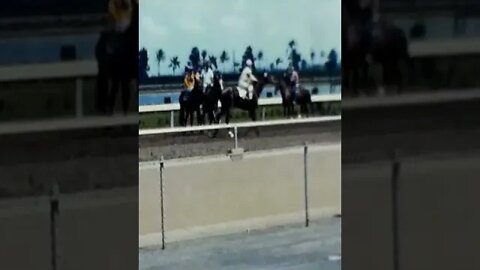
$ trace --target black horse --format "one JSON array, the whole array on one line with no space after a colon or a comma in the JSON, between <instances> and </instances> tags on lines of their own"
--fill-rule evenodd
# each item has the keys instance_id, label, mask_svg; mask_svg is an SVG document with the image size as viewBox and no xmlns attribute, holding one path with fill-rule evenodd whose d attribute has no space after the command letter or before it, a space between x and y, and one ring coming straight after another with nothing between
<instances>
[{"instance_id":1,"label":"black horse","mask_svg":"<svg viewBox=\"0 0 480 270\"><path fill-rule=\"evenodd\" d=\"M291 96L291 87L287 83L285 78L276 78L272 77L272 81L275 86L275 94L280 91L282 99L282 104L284 112L284 117L292 117L295 113L295 104L300 105L300 113L308 116L310 113L309 106L313 113L313 105L312 101L311 94L308 90L300 86L297 90L295 98Z\"/></svg>"},{"instance_id":2,"label":"black horse","mask_svg":"<svg viewBox=\"0 0 480 270\"><path fill-rule=\"evenodd\" d=\"M410 63L410 59L408 51L408 42L404 31L392 24L384 20L364 22L344 16L345 21L342 25L344 29L343 45L345 57L342 65L343 71L344 87L354 95L360 94L359 89L364 89L373 86L380 90L385 85L395 86L399 91L403 88L404 76L405 73L403 67L409 68Z\"/></svg>"},{"instance_id":3,"label":"black horse","mask_svg":"<svg viewBox=\"0 0 480 270\"><path fill-rule=\"evenodd\" d=\"M253 95L251 99L247 99L240 97L237 87L228 87L224 89L221 95L220 99L221 107L219 112L216 118L218 124L225 115L225 122L227 125L230 121L231 113L231 109L235 107L242 110L247 111L251 121L257 121L257 116L258 100L265 86L270 83L273 83L273 77L264 72L263 76L256 76L258 81L254 83L254 88ZM259 136L259 132L258 128L254 128L256 135Z\"/></svg>"},{"instance_id":4,"label":"black horse","mask_svg":"<svg viewBox=\"0 0 480 270\"><path fill-rule=\"evenodd\" d=\"M181 126L187 126L188 119L190 121L190 125L193 126L193 119L195 112L197 119L197 125L203 125L204 116L201 110L201 107L204 101L204 95L200 80L197 76L194 83L194 87L191 92L184 91L180 94L179 98L180 110L180 116L179 118Z\"/></svg>"},{"instance_id":5,"label":"black horse","mask_svg":"<svg viewBox=\"0 0 480 270\"><path fill-rule=\"evenodd\" d=\"M113 113L115 106L116 97L120 89L122 93L122 108L124 113L128 113L130 98L132 81L136 76L136 71L132 72L131 66L136 67L135 61L138 60L132 56L132 44L129 40L129 35L125 33L118 33L111 31L105 31L100 34L100 38L97 42L95 50L98 69L97 82L97 107L100 112L105 113Z\"/></svg>"},{"instance_id":6,"label":"black horse","mask_svg":"<svg viewBox=\"0 0 480 270\"><path fill-rule=\"evenodd\" d=\"M208 116L209 124L217 123L218 104L222 96L222 92L223 88L222 83L222 77L219 71L215 71L214 73L213 86L206 89L204 94L203 107L203 111L204 116Z\"/></svg>"}]
</instances>

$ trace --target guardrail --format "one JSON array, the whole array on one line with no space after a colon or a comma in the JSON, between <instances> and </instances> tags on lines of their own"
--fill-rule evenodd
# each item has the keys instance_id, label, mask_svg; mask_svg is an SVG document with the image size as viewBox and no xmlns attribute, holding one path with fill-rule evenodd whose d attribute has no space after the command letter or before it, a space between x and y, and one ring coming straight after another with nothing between
<instances>
[{"instance_id":1,"label":"guardrail","mask_svg":"<svg viewBox=\"0 0 480 270\"><path fill-rule=\"evenodd\" d=\"M72 61L70 62L53 63L43 64L17 65L13 66L6 66L0 67L0 82L24 81L35 80L60 79L70 78L75 79L75 114L78 119L84 116L83 107L83 96L84 86L83 81L85 77L94 77L97 73L97 65L95 61Z\"/></svg>"},{"instance_id":2,"label":"guardrail","mask_svg":"<svg viewBox=\"0 0 480 270\"><path fill-rule=\"evenodd\" d=\"M175 111L181 110L179 103L173 103L171 104L149 105L139 106L139 113L160 112L170 112L170 126L172 129L175 125ZM274 105L281 105L282 101L281 97L275 97L271 98L261 98L258 102L262 109L261 116L262 114L261 120L265 120L266 110L265 106ZM316 103L317 102L326 102L341 101L341 94L330 94L328 95L318 95L312 96L312 102ZM220 101L218 104L219 108L221 107Z\"/></svg>"},{"instance_id":3,"label":"guardrail","mask_svg":"<svg viewBox=\"0 0 480 270\"><path fill-rule=\"evenodd\" d=\"M280 126L300 124L318 123L333 122L342 120L340 115L338 116L330 116L316 117L296 119L272 120L268 121L248 122L229 124L208 125L204 126L179 127L147 129L139 129L139 136L170 134L187 132L200 131L206 131L226 129L233 129L233 133L230 133L230 135L235 142L235 148L238 148L238 128L250 128L263 127Z\"/></svg>"},{"instance_id":4,"label":"guardrail","mask_svg":"<svg viewBox=\"0 0 480 270\"><path fill-rule=\"evenodd\" d=\"M96 128L112 127L116 126L137 125L139 120L138 114L132 115L94 116L79 118L69 118L49 120L27 121L21 121L9 123L4 123L0 124L0 135L14 135L39 132L62 131Z\"/></svg>"},{"instance_id":5,"label":"guardrail","mask_svg":"<svg viewBox=\"0 0 480 270\"><path fill-rule=\"evenodd\" d=\"M180 110L180 106L179 103L173 103L169 104L147 105L139 106L139 113L158 112L167 112ZM327 95L316 95L312 96L312 102L322 102L337 101L341 101L341 94L331 94ZM270 98L262 98L258 100L259 106L278 105L282 105L282 101L281 97L274 97ZM221 104L219 101L218 105L221 106Z\"/></svg>"}]
</instances>

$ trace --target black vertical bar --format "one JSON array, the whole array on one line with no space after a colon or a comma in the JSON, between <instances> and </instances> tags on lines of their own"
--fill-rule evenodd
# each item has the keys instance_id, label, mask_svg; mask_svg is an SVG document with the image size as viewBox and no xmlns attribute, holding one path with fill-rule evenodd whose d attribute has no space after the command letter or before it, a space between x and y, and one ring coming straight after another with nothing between
<instances>
[{"instance_id":1,"label":"black vertical bar","mask_svg":"<svg viewBox=\"0 0 480 270\"><path fill-rule=\"evenodd\" d=\"M161 214L161 224L162 244L162 249L165 249L165 239L164 220L164 197L163 178L164 160L162 155L160 162L160 186Z\"/></svg>"},{"instance_id":2,"label":"black vertical bar","mask_svg":"<svg viewBox=\"0 0 480 270\"><path fill-rule=\"evenodd\" d=\"M398 203L398 191L400 168L400 161L398 160L398 156L395 151L392 167L392 173L391 192L392 214L392 242L393 248L392 246L393 256L393 270L399 270L399 257L398 234L398 212L399 208Z\"/></svg>"},{"instance_id":3,"label":"black vertical bar","mask_svg":"<svg viewBox=\"0 0 480 270\"><path fill-rule=\"evenodd\" d=\"M304 188L305 208L305 226L308 227L309 225L308 197L308 177L307 168L308 150L308 146L306 142L304 145Z\"/></svg>"},{"instance_id":4,"label":"black vertical bar","mask_svg":"<svg viewBox=\"0 0 480 270\"><path fill-rule=\"evenodd\" d=\"M57 191L56 186L54 186L51 192L50 197L50 222L51 244L51 258L52 270L56 270L57 268L57 248L56 244L57 240L56 231L56 216L59 210L59 204Z\"/></svg>"}]
</instances>

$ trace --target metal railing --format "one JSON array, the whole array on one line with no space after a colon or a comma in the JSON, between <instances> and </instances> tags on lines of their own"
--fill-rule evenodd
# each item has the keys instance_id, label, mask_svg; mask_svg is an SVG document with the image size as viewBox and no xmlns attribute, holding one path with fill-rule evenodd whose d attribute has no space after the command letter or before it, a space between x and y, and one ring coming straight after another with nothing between
<instances>
[{"instance_id":1,"label":"metal railing","mask_svg":"<svg viewBox=\"0 0 480 270\"><path fill-rule=\"evenodd\" d=\"M172 134L179 133L199 131L207 131L227 129L233 129L229 133L230 137L234 140L234 148L238 150L238 128L252 128L265 127L284 126L300 124L306 124L323 123L341 121L341 116L339 115L337 116L328 116L297 119L272 120L270 121L246 122L241 123L229 124L208 125L204 126L179 127L167 128L143 129L139 129L139 136L158 135Z\"/></svg>"}]
</instances>

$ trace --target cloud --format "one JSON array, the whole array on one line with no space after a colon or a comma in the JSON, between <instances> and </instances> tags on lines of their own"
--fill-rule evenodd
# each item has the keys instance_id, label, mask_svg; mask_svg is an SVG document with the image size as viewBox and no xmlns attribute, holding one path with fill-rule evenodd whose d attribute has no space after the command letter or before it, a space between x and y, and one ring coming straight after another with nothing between
<instances>
[{"instance_id":1,"label":"cloud","mask_svg":"<svg viewBox=\"0 0 480 270\"><path fill-rule=\"evenodd\" d=\"M182 19L181 19L178 24L180 29L186 32L188 32L188 34L201 34L205 32L205 29L203 25L197 21L193 20L190 18L186 19L186 18Z\"/></svg>"},{"instance_id":2,"label":"cloud","mask_svg":"<svg viewBox=\"0 0 480 270\"><path fill-rule=\"evenodd\" d=\"M249 24L247 20L246 19L239 16L227 15L220 17L220 23L223 27L227 28L232 31L236 31L241 30L239 31L244 31L248 30Z\"/></svg>"}]
</instances>

